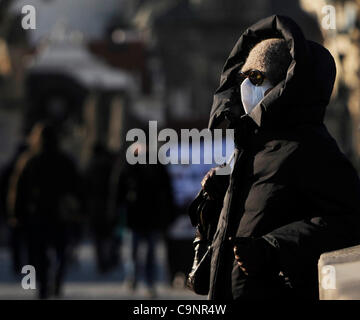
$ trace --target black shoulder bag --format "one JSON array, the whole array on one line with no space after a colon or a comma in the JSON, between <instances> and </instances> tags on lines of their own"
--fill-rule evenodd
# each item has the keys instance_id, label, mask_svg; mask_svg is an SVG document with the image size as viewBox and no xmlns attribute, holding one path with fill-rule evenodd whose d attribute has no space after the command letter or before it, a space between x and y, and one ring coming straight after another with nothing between
<instances>
[{"instance_id":1,"label":"black shoulder bag","mask_svg":"<svg viewBox=\"0 0 360 320\"><path fill-rule=\"evenodd\" d=\"M192 224L196 227L196 234L193 242L194 252L194 258L192 267L190 272L188 275L186 283L187 287L196 293L201 295L205 295L209 292L210 270L212 248L211 245L213 237L217 227L218 220L222 206L218 201L212 200L204 190L201 190L195 199L191 204L189 208L189 213Z\"/></svg>"}]
</instances>

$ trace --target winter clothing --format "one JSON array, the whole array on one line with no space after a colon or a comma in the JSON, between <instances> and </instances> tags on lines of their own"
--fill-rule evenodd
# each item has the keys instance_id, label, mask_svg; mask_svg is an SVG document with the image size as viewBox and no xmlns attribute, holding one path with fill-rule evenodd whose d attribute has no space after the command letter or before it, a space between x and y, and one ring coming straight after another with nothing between
<instances>
[{"instance_id":1,"label":"winter clothing","mask_svg":"<svg viewBox=\"0 0 360 320\"><path fill-rule=\"evenodd\" d=\"M244 299L299 298L314 299L318 298L317 262L321 253L360 243L360 182L356 171L340 150L323 123L324 113L332 92L336 71L334 60L329 52L319 44L305 39L301 30L291 18L275 15L260 21L245 31L236 44L224 66L220 86L216 91L210 117L209 127L213 128L226 119L235 130L235 140L236 150L235 163L212 245L213 251L211 265L209 299ZM275 37L284 39L291 55L291 61L285 77L259 102L249 114L245 114L235 75L242 68L251 49L262 40ZM257 249L257 242L271 257L274 267L264 267L262 271L253 276L244 274L234 256L234 243L229 237L248 238L255 240L250 245ZM254 254L250 259L256 260L261 255ZM270 261L257 261L264 266ZM246 251L251 255L254 249ZM246 254L243 260L246 266Z\"/></svg>"},{"instance_id":2,"label":"winter clothing","mask_svg":"<svg viewBox=\"0 0 360 320\"><path fill-rule=\"evenodd\" d=\"M125 206L127 214L126 221L129 228L137 232L144 233L156 231L164 232L166 230L173 218L172 205L173 201L171 188L170 179L165 166L160 164L133 164L135 165L124 164L120 174L118 192L119 202Z\"/></svg>"},{"instance_id":3,"label":"winter clothing","mask_svg":"<svg viewBox=\"0 0 360 320\"><path fill-rule=\"evenodd\" d=\"M145 261L145 280L152 297L154 294L154 283L156 279L156 270L155 249L158 233L164 234L173 218L173 205L172 190L167 169L163 164L138 164L131 165L119 159L117 166L120 167L115 171L119 172L117 191L119 203L123 206L126 212L126 225L132 232L132 255L134 266L134 272L132 282L133 289L135 289L139 279L141 266L138 254L139 242L145 242L147 249Z\"/></svg>"},{"instance_id":4,"label":"winter clothing","mask_svg":"<svg viewBox=\"0 0 360 320\"><path fill-rule=\"evenodd\" d=\"M60 294L64 277L67 257L66 253L69 242L69 236L72 225L79 215L80 205L79 187L80 182L76 167L72 160L58 148L52 129L48 127L39 128L39 137L38 146L22 154L15 166L15 170L12 174L8 199L9 211L17 221L19 225L23 226L27 241L29 263L36 268L39 285L39 298L47 298L50 293L50 271L51 263L48 250L52 249L55 251L56 261L55 281L54 286L56 295Z\"/></svg>"},{"instance_id":5,"label":"winter clothing","mask_svg":"<svg viewBox=\"0 0 360 320\"><path fill-rule=\"evenodd\" d=\"M274 39L267 39L260 42L251 50L242 69L243 72L246 72L247 70L256 69L265 73L266 77L270 80L271 84L275 85L283 79L284 79L288 68L291 61L291 57L285 40L273 38Z\"/></svg>"},{"instance_id":6,"label":"winter clothing","mask_svg":"<svg viewBox=\"0 0 360 320\"><path fill-rule=\"evenodd\" d=\"M119 251L119 247L122 239L116 235L116 229L119 218L117 215L117 210L111 206L110 200L111 188L111 177L114 158L113 154L106 149L101 143L95 144L92 157L85 173L85 184L87 197L86 200L86 211L89 216L91 230L94 238L97 264L99 272L106 272L113 268L117 267L120 260Z\"/></svg>"}]
</instances>

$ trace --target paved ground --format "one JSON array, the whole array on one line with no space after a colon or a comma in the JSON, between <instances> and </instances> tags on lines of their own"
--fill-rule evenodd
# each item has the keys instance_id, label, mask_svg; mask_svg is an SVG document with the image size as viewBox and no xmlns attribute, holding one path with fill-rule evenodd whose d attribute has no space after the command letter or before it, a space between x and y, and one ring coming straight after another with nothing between
<instances>
[{"instance_id":1,"label":"paved ground","mask_svg":"<svg viewBox=\"0 0 360 320\"><path fill-rule=\"evenodd\" d=\"M132 264L129 258L129 246L125 245L123 247L122 254L124 262L122 270L120 268L110 273L103 275L96 272L92 247L90 243L84 243L79 248L77 252L78 259L77 263L73 264L69 270L64 289L63 299L150 299L144 284L140 283L136 291L132 292L129 288L127 280L131 272ZM3 247L0 251L0 299L36 299L36 290L26 290L22 289L21 284L22 275L17 276L12 273L10 269L11 263L8 250ZM204 296L197 296L188 290L181 287L181 282L174 288L169 285L167 279L167 267L164 258L164 248L162 243L160 242L157 247L156 255L158 263L157 288L157 299L204 299Z\"/></svg>"},{"instance_id":2,"label":"paved ground","mask_svg":"<svg viewBox=\"0 0 360 320\"><path fill-rule=\"evenodd\" d=\"M125 284L111 284L104 282L94 282L84 283L68 282L65 286L65 291L62 299L71 300L111 300L115 299L126 300L146 300L151 299L143 286L140 286L138 290L134 293L130 292ZM11 300L15 299L20 300L36 299L35 290L26 290L22 289L19 283L5 283L0 285L0 300ZM202 299L205 297L195 295L183 289L173 289L160 283L157 287L157 297L154 299L177 300L197 300Z\"/></svg>"}]
</instances>

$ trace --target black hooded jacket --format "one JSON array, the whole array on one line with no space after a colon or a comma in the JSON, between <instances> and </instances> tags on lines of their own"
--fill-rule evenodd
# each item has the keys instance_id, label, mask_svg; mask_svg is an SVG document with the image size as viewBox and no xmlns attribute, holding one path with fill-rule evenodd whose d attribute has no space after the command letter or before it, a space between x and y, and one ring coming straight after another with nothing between
<instances>
[{"instance_id":1,"label":"black hooded jacket","mask_svg":"<svg viewBox=\"0 0 360 320\"><path fill-rule=\"evenodd\" d=\"M307 298L317 298L318 289L317 276L317 262L321 253L360 243L360 182L356 171L340 150L322 122L331 95L336 73L335 63L330 53L321 45L305 39L301 30L291 18L275 15L262 20L247 29L239 39L226 62L221 77L220 86L215 93L208 127L214 128L226 119L235 130L236 155L235 163L212 245L213 250L211 266L209 299L231 299L231 272L234 260L231 243L227 239L234 236L258 238L262 237L275 248L277 262L282 273L286 275L298 297ZM287 42L292 59L285 79L276 85L252 111L249 115L245 115L240 98L239 88L235 76L245 62L251 48L263 39L276 37L283 38Z\"/></svg>"}]
</instances>

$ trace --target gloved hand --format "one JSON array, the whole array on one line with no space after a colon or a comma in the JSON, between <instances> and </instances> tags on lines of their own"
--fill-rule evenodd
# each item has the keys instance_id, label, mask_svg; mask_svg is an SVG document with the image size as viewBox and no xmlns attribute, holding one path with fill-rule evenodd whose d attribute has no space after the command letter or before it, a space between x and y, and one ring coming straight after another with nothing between
<instances>
[{"instance_id":1,"label":"gloved hand","mask_svg":"<svg viewBox=\"0 0 360 320\"><path fill-rule=\"evenodd\" d=\"M231 239L233 246L234 254L240 268L244 273L245 275L252 276L261 275L265 273L278 272L280 271L277 257L276 253L276 249L263 238L237 237Z\"/></svg>"},{"instance_id":2,"label":"gloved hand","mask_svg":"<svg viewBox=\"0 0 360 320\"><path fill-rule=\"evenodd\" d=\"M222 201L224 197L229 184L229 175L217 175L216 172L223 166L220 166L210 169L201 182L202 188L207 193L211 200L217 200Z\"/></svg>"}]
</instances>

